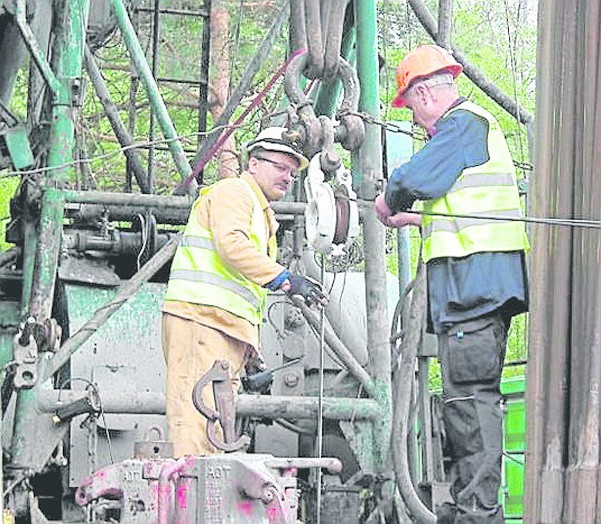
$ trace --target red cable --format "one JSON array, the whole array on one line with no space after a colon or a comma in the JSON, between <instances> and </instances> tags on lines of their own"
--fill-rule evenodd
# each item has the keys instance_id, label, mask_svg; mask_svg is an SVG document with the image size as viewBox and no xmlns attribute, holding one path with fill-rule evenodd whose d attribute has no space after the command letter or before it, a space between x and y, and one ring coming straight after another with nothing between
<instances>
[{"instance_id":1,"label":"red cable","mask_svg":"<svg viewBox=\"0 0 601 524\"><path fill-rule=\"evenodd\" d=\"M186 188L193 179L195 179L208 162L223 144L251 111L258 105L261 100L268 92L278 79L286 70L292 61L298 56L306 52L306 48L302 48L292 53L285 63L280 67L261 92L255 97L251 103L228 129L226 129L212 147L206 153L196 166L191 174L185 179L183 183Z\"/></svg>"}]
</instances>

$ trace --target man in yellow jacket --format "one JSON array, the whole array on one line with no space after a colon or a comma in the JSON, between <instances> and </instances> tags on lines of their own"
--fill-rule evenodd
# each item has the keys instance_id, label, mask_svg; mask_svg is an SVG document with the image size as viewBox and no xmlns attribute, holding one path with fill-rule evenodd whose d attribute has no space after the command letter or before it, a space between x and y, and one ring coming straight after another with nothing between
<instances>
[{"instance_id":1,"label":"man in yellow jacket","mask_svg":"<svg viewBox=\"0 0 601 524\"><path fill-rule=\"evenodd\" d=\"M276 261L276 233L278 226L270 202L280 200L287 192L299 172L307 167L308 161L294 144L285 138L285 128L271 127L262 131L247 145L248 163L246 170L238 177L224 179L202 190L192 209L184 235L173 260L163 311L163 348L167 364L167 414L169 438L173 443L176 457L191 454L210 454L216 452L206 436L206 420L195 408L192 402L192 390L199 378L209 370L217 359L227 359L235 383L250 358L259 355L259 330L268 291L282 290L288 294L302 296L308 304L324 303L326 299L320 285L300 275L293 275ZM202 399L211 407L211 400L208 395Z\"/></svg>"}]
</instances>

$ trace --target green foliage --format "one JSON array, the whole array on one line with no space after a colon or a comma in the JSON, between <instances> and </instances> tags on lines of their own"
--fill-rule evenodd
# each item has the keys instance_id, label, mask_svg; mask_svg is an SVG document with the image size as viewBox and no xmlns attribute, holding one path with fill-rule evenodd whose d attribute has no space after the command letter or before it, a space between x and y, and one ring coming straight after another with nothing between
<instances>
[{"instance_id":1,"label":"green foliage","mask_svg":"<svg viewBox=\"0 0 601 524\"><path fill-rule=\"evenodd\" d=\"M9 210L10 200L18 187L19 181L19 177L8 177L6 178L0 178L0 222L1 226L0 237L0 253L6 250L12 245L5 241L6 227L8 225L10 217Z\"/></svg>"}]
</instances>

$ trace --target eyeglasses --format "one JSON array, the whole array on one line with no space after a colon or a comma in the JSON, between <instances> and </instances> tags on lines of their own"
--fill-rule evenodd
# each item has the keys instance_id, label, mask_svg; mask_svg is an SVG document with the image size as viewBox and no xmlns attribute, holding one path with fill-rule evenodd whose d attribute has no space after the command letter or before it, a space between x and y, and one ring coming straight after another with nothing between
<instances>
[{"instance_id":1,"label":"eyeglasses","mask_svg":"<svg viewBox=\"0 0 601 524\"><path fill-rule=\"evenodd\" d=\"M279 171L282 173L288 173L291 178L296 178L300 172L296 169L294 169L284 164L265 157L256 156L255 158L258 160L270 163Z\"/></svg>"}]
</instances>

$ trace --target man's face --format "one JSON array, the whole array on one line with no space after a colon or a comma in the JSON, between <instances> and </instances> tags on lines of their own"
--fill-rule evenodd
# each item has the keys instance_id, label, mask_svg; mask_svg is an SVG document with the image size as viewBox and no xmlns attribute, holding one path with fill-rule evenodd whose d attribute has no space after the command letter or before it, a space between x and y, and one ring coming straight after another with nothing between
<instances>
[{"instance_id":1,"label":"man's face","mask_svg":"<svg viewBox=\"0 0 601 524\"><path fill-rule=\"evenodd\" d=\"M298 173L299 163L296 158L285 153L270 151L262 151L259 156L249 158L248 170L253 176L269 202L276 201L284 197L284 196L292 184Z\"/></svg>"},{"instance_id":2,"label":"man's face","mask_svg":"<svg viewBox=\"0 0 601 524\"><path fill-rule=\"evenodd\" d=\"M406 102L406 107L412 111L414 122L427 131L430 132L433 126L440 116L440 113L438 105L432 94L432 88L424 83L418 83L411 87L403 96Z\"/></svg>"}]
</instances>

